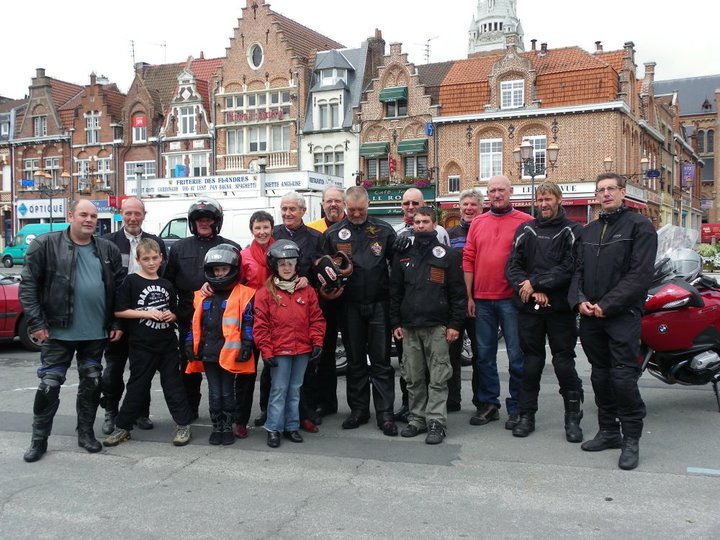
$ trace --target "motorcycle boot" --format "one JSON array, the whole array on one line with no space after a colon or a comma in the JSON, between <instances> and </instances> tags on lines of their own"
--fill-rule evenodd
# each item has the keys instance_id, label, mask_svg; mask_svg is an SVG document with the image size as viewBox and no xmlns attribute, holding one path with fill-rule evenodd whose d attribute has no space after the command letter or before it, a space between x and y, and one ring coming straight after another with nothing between
<instances>
[{"instance_id":1,"label":"motorcycle boot","mask_svg":"<svg viewBox=\"0 0 720 540\"><path fill-rule=\"evenodd\" d=\"M636 468L639 463L639 439L637 438L628 436L623 439L621 454L618 463L619 468L625 470L631 470Z\"/></svg>"},{"instance_id":2,"label":"motorcycle boot","mask_svg":"<svg viewBox=\"0 0 720 540\"><path fill-rule=\"evenodd\" d=\"M616 449L621 448L622 440L619 429L613 430L600 429L593 439L585 442L581 446L582 450L591 452L607 450L608 449Z\"/></svg>"},{"instance_id":3,"label":"motorcycle boot","mask_svg":"<svg viewBox=\"0 0 720 540\"><path fill-rule=\"evenodd\" d=\"M212 429L211 433L209 437L209 444L214 445L220 445L222 442L222 426L221 422L222 418L222 414L220 411L216 411L210 410L210 417L212 424Z\"/></svg>"},{"instance_id":4,"label":"motorcycle boot","mask_svg":"<svg viewBox=\"0 0 720 540\"><path fill-rule=\"evenodd\" d=\"M583 441L583 433L580 424L583 414L581 407L582 398L580 393L576 391L568 391L564 397L565 405L565 423L566 441L573 443L579 443Z\"/></svg>"},{"instance_id":5,"label":"motorcycle boot","mask_svg":"<svg viewBox=\"0 0 720 540\"><path fill-rule=\"evenodd\" d=\"M65 378L60 375L52 373L46 373L41 382L36 393L33 409L33 420L31 446L24 454L23 459L27 462L34 462L40 460L47 450L47 441L52 429L53 420L59 406L59 397L60 387Z\"/></svg>"},{"instance_id":6,"label":"motorcycle boot","mask_svg":"<svg viewBox=\"0 0 720 540\"><path fill-rule=\"evenodd\" d=\"M99 452L102 448L102 444L95 438L94 431L94 424L98 407L100 402L101 388L101 367L95 364L85 365L80 366L79 370L80 378L76 403L77 419L78 446L86 450L91 453Z\"/></svg>"},{"instance_id":7,"label":"motorcycle boot","mask_svg":"<svg viewBox=\"0 0 720 540\"><path fill-rule=\"evenodd\" d=\"M513 427L512 431L512 435L516 437L526 437L530 435L535 429L535 414L531 412L526 413L521 413L519 419L518 423Z\"/></svg>"},{"instance_id":8,"label":"motorcycle boot","mask_svg":"<svg viewBox=\"0 0 720 540\"><path fill-rule=\"evenodd\" d=\"M221 413L220 421L221 435L221 441L222 445L230 445L235 443L235 436L233 432L233 415L231 411L225 411Z\"/></svg>"}]
</instances>

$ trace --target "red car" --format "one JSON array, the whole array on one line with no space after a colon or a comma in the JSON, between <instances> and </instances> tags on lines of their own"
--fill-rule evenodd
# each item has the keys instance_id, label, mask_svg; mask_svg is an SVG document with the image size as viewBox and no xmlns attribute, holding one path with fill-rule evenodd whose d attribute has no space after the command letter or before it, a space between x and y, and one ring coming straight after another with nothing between
<instances>
[{"instance_id":1,"label":"red car","mask_svg":"<svg viewBox=\"0 0 720 540\"><path fill-rule=\"evenodd\" d=\"M28 330L27 321L23 313L23 309L18 297L18 292L20 279L20 275L0 274L0 340L9 341L18 336L21 343L25 348L31 351L40 351L40 344L32 338Z\"/></svg>"}]
</instances>

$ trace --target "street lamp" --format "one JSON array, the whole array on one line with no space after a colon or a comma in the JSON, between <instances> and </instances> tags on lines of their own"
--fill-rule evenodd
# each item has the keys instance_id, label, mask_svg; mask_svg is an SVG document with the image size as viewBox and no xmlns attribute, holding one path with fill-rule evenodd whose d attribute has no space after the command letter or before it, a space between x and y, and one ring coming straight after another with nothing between
<instances>
[{"instance_id":1,"label":"street lamp","mask_svg":"<svg viewBox=\"0 0 720 540\"><path fill-rule=\"evenodd\" d=\"M142 179L144 172L144 164L140 163L135 165L136 185L136 197L140 198L142 194Z\"/></svg>"},{"instance_id":2,"label":"street lamp","mask_svg":"<svg viewBox=\"0 0 720 540\"><path fill-rule=\"evenodd\" d=\"M40 170L36 170L34 174L36 182L36 187L40 194L49 199L49 211L50 227L51 233L53 226L53 200L54 196L65 192L71 176L67 171L63 171L60 175L60 185L56 185L52 174L48 172Z\"/></svg>"},{"instance_id":3,"label":"street lamp","mask_svg":"<svg viewBox=\"0 0 720 540\"><path fill-rule=\"evenodd\" d=\"M638 176L642 176L644 177L648 170L650 161L647 156L643 156L640 161L641 173L620 174L629 179ZM607 172L611 172L613 169L614 160L611 156L607 156L603 161L604 169Z\"/></svg>"},{"instance_id":4,"label":"street lamp","mask_svg":"<svg viewBox=\"0 0 720 540\"><path fill-rule=\"evenodd\" d=\"M545 175L548 170L546 166L535 161L534 153L534 148L530 140L525 139L520 146L513 149L513 156L520 169L521 175L526 175L531 177L531 215L535 217L535 177ZM559 146L555 143L551 143L547 148L547 157L550 164L550 168L554 170L559 152Z\"/></svg>"}]
</instances>

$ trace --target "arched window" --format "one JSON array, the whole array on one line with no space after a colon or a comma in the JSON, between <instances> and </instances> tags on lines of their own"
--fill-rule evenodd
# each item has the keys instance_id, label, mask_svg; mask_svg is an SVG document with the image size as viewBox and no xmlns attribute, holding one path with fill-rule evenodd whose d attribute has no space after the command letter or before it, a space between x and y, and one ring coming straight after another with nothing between
<instances>
[{"instance_id":1,"label":"arched window","mask_svg":"<svg viewBox=\"0 0 720 540\"><path fill-rule=\"evenodd\" d=\"M707 131L706 148L706 152L710 154L714 153L714 129L713 131L712 129Z\"/></svg>"},{"instance_id":2,"label":"arched window","mask_svg":"<svg viewBox=\"0 0 720 540\"><path fill-rule=\"evenodd\" d=\"M705 143L705 133L703 130L699 130L697 134L697 145L698 153L704 153Z\"/></svg>"}]
</instances>

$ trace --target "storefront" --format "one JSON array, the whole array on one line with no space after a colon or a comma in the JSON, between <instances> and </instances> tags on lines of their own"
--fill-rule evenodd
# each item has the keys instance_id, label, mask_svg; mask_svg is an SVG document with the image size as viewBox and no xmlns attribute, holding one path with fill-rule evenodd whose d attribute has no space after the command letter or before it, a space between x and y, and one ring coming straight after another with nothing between
<instances>
[{"instance_id":1,"label":"storefront","mask_svg":"<svg viewBox=\"0 0 720 540\"><path fill-rule=\"evenodd\" d=\"M401 205L402 198L405 191L412 187L416 187L412 185L396 184L397 185L374 186L367 188L369 199L369 214L384 220L393 225L401 223L403 219L403 211ZM424 187L417 187L422 193L423 197L427 204L433 206L435 199L435 185L431 185Z\"/></svg>"}]
</instances>

